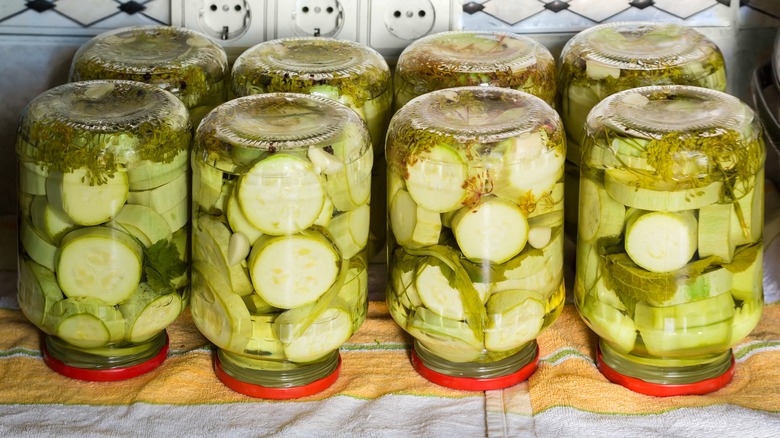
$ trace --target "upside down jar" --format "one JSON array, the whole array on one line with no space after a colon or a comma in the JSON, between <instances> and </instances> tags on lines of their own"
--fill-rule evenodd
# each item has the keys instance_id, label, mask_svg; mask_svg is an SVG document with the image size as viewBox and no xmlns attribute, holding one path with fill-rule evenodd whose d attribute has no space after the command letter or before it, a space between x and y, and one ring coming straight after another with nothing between
<instances>
[{"instance_id":1,"label":"upside down jar","mask_svg":"<svg viewBox=\"0 0 780 438\"><path fill-rule=\"evenodd\" d=\"M576 229L576 216L578 201L578 168L580 161L582 139L588 114L597 103L606 97L620 91L643 86L675 84L697 86L725 92L727 86L725 60L717 45L695 29L670 23L634 22L616 22L592 27L577 34L565 45L560 56L558 82L560 101L558 106L568 137L566 175L567 179L566 208L566 229L574 236Z\"/></svg>"},{"instance_id":2,"label":"upside down jar","mask_svg":"<svg viewBox=\"0 0 780 438\"><path fill-rule=\"evenodd\" d=\"M764 152L760 126L752 111L735 97L702 87L672 86L643 87L614 94L597 105L588 117L582 156L575 292L575 301L582 318L599 337L598 367L606 377L635 391L653 395L703 394L724 387L735 373L731 347L746 337L760 320L763 300L762 285L763 170Z\"/></svg>"},{"instance_id":3,"label":"upside down jar","mask_svg":"<svg viewBox=\"0 0 780 438\"><path fill-rule=\"evenodd\" d=\"M565 138L559 117L549 105L528 93L495 87L463 87L435 91L413 99L393 116L388 132L387 147L388 169L389 255L387 300L392 318L415 339L411 362L422 376L441 385L459 389L483 390L507 387L525 380L536 369L538 350L536 339L539 333L553 323L563 308L565 292L563 281L563 165L565 157Z\"/></svg>"},{"instance_id":4,"label":"upside down jar","mask_svg":"<svg viewBox=\"0 0 780 438\"><path fill-rule=\"evenodd\" d=\"M197 126L203 116L214 107L225 101L229 74L227 55L222 47L201 33L184 28L158 25L119 28L99 34L82 45L74 56L70 71L70 81L77 81L101 79L123 79L149 83L160 87L174 94L183 102L190 112L193 128Z\"/></svg>"},{"instance_id":5,"label":"upside down jar","mask_svg":"<svg viewBox=\"0 0 780 438\"><path fill-rule=\"evenodd\" d=\"M77 379L103 381L133 377L157 367L166 357L168 341L165 328L181 313L188 294L189 172L189 148L192 132L186 108L174 95L151 85L127 81L106 80L71 83L47 91L30 102L21 116L16 148L19 165L19 306L27 318L45 333L43 345L44 360L53 370Z\"/></svg>"},{"instance_id":6,"label":"upside down jar","mask_svg":"<svg viewBox=\"0 0 780 438\"><path fill-rule=\"evenodd\" d=\"M231 71L231 90L234 95L239 96L278 92L308 93L318 95L338 101L355 111L366 122L371 138L375 163L373 168L372 189L371 224L369 242L369 258L375 257L384 247L386 238L385 183L384 141L391 113L392 98L391 72L384 58L373 49L363 44L345 40L317 37L274 39L257 45L247 50L238 57Z\"/></svg>"},{"instance_id":7,"label":"upside down jar","mask_svg":"<svg viewBox=\"0 0 780 438\"><path fill-rule=\"evenodd\" d=\"M217 107L204 118L197 132L192 161L193 175L192 317L199 330L216 345L215 372L222 382L237 392L261 398L286 399L313 394L327 388L337 379L341 364L339 348L363 323L367 309L367 249L369 232L372 149L365 124L354 111L336 101L319 96L290 93L271 93L238 98Z\"/></svg>"}]
</instances>

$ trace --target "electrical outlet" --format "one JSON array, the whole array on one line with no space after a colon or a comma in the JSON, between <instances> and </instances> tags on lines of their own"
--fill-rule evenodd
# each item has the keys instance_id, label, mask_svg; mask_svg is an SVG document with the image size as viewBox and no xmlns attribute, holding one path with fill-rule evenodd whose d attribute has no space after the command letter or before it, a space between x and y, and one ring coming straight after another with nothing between
<instances>
[{"instance_id":1,"label":"electrical outlet","mask_svg":"<svg viewBox=\"0 0 780 438\"><path fill-rule=\"evenodd\" d=\"M391 58L396 58L406 46L418 38L434 33L460 28L461 5L459 0L369 0L368 4L369 10L365 43L373 48L386 57Z\"/></svg>"},{"instance_id":2,"label":"electrical outlet","mask_svg":"<svg viewBox=\"0 0 780 438\"><path fill-rule=\"evenodd\" d=\"M269 11L269 4L274 0L171 0L171 23L175 26L185 27L203 33L223 46L231 57L247 48L267 40L269 36L273 34L265 18L273 11Z\"/></svg>"},{"instance_id":3,"label":"electrical outlet","mask_svg":"<svg viewBox=\"0 0 780 438\"><path fill-rule=\"evenodd\" d=\"M305 37L318 36L352 40L357 42L360 15L359 0L276 0L275 17L276 21L274 26L276 38L295 37Z\"/></svg>"}]
</instances>

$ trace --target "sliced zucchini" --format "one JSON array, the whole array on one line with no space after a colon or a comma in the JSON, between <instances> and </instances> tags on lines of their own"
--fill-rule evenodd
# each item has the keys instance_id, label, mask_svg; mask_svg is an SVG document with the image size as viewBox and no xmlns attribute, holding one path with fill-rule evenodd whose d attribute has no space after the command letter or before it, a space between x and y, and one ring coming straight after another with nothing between
<instances>
[{"instance_id":1,"label":"sliced zucchini","mask_svg":"<svg viewBox=\"0 0 780 438\"><path fill-rule=\"evenodd\" d=\"M35 228L29 219L23 218L20 222L19 237L22 247L32 260L50 270L55 271L55 259L57 251L57 246L40 233Z\"/></svg>"},{"instance_id":2,"label":"sliced zucchini","mask_svg":"<svg viewBox=\"0 0 780 438\"><path fill-rule=\"evenodd\" d=\"M137 230L148 239L139 238L143 241L147 240L153 244L160 240L170 241L172 234L172 230L162 215L151 208L143 205L129 204L125 204L116 214L114 218L114 222L127 227L128 231L133 230Z\"/></svg>"},{"instance_id":3,"label":"sliced zucchini","mask_svg":"<svg viewBox=\"0 0 780 438\"><path fill-rule=\"evenodd\" d=\"M416 204L428 210L439 213L450 211L459 208L467 193L464 182L468 179L468 167L462 156L454 149L445 145L437 145L421 154L418 160L408 167L408 177L406 181L406 187Z\"/></svg>"},{"instance_id":4,"label":"sliced zucchini","mask_svg":"<svg viewBox=\"0 0 780 438\"><path fill-rule=\"evenodd\" d=\"M48 174L48 171L41 167L33 163L27 162L21 162L19 168L19 188L20 192L30 195L46 195L46 182Z\"/></svg>"},{"instance_id":5,"label":"sliced zucchini","mask_svg":"<svg viewBox=\"0 0 780 438\"><path fill-rule=\"evenodd\" d=\"M168 163L157 162L148 160L140 160L127 163L127 180L130 190L136 191L153 189L171 182L187 171L190 159L190 155L188 150L182 150Z\"/></svg>"},{"instance_id":6,"label":"sliced zucchini","mask_svg":"<svg viewBox=\"0 0 780 438\"><path fill-rule=\"evenodd\" d=\"M229 225L234 234L240 232L248 239L250 245L257 241L258 238L263 235L263 232L248 221L241 208L238 198L237 191L233 190L227 201L226 210L226 216Z\"/></svg>"},{"instance_id":7,"label":"sliced zucchini","mask_svg":"<svg viewBox=\"0 0 780 438\"><path fill-rule=\"evenodd\" d=\"M580 308L583 317L594 332L602 339L607 342L618 351L623 353L627 353L634 349L637 338L637 330L634 321L621 311L589 295L585 295L584 303Z\"/></svg>"},{"instance_id":8,"label":"sliced zucchini","mask_svg":"<svg viewBox=\"0 0 780 438\"><path fill-rule=\"evenodd\" d=\"M401 245L407 247L421 247L433 245L438 243L441 227L441 220L439 214L418 205L406 190L398 190L389 207L390 227L397 242Z\"/></svg>"},{"instance_id":9,"label":"sliced zucchini","mask_svg":"<svg viewBox=\"0 0 780 438\"><path fill-rule=\"evenodd\" d=\"M67 298L56 303L51 310L52 318L57 321L55 328L55 335L68 343L81 348L99 348L110 344L120 342L125 339L126 329L126 323L123 316L113 305L109 305L100 300L91 298Z\"/></svg>"},{"instance_id":10,"label":"sliced zucchini","mask_svg":"<svg viewBox=\"0 0 780 438\"><path fill-rule=\"evenodd\" d=\"M706 326L732 319L735 312L735 303L730 294L724 293L707 299L689 302L670 306L659 307L653 306L643 301L638 302L635 309L634 320L640 330L644 328L664 331L681 331L691 327Z\"/></svg>"},{"instance_id":11,"label":"sliced zucchini","mask_svg":"<svg viewBox=\"0 0 780 438\"><path fill-rule=\"evenodd\" d=\"M464 322L444 317L425 308L418 308L406 326L408 333L416 339L433 353L442 358L454 362L470 362L479 359L483 352L484 346L480 340L476 338L472 329Z\"/></svg>"},{"instance_id":12,"label":"sliced zucchini","mask_svg":"<svg viewBox=\"0 0 780 438\"><path fill-rule=\"evenodd\" d=\"M101 224L111 219L124 205L128 196L129 189L127 172L117 170L102 184L90 183L87 169L78 169L71 172L51 172L46 181L46 192L51 207L70 219L74 223L87 226Z\"/></svg>"},{"instance_id":13,"label":"sliced zucchini","mask_svg":"<svg viewBox=\"0 0 780 438\"><path fill-rule=\"evenodd\" d=\"M682 268L690 261L697 249L698 240L697 236L698 224L693 212L685 211L680 213L662 212L645 212L633 215L626 224L625 243L626 252L637 265L652 272L662 273L669 272Z\"/></svg>"},{"instance_id":14,"label":"sliced zucchini","mask_svg":"<svg viewBox=\"0 0 780 438\"><path fill-rule=\"evenodd\" d=\"M288 360L299 363L315 361L320 358L337 349L349 339L352 334L352 321L349 313L340 307L334 307L325 310L301 335L284 346L284 353Z\"/></svg>"},{"instance_id":15,"label":"sliced zucchini","mask_svg":"<svg viewBox=\"0 0 780 438\"><path fill-rule=\"evenodd\" d=\"M424 306L433 312L446 318L457 320L461 320L465 318L465 311L460 290L452 286L449 277L453 275L450 269L445 265L434 258L428 258L425 262L421 262L416 273L414 284L418 295Z\"/></svg>"},{"instance_id":16,"label":"sliced zucchini","mask_svg":"<svg viewBox=\"0 0 780 438\"><path fill-rule=\"evenodd\" d=\"M603 187L590 179L582 177L580 181L580 206L578 224L579 237L588 242L594 242L601 237L612 237L620 235L623 230L626 210L624 205L611 198Z\"/></svg>"},{"instance_id":17,"label":"sliced zucchini","mask_svg":"<svg viewBox=\"0 0 780 438\"><path fill-rule=\"evenodd\" d=\"M504 151L500 175L494 186L493 193L514 203L519 203L521 199L529 194L537 198L541 197L543 193L550 190L557 181L562 177L565 158L563 151L548 148L547 136L540 131L524 133L508 141Z\"/></svg>"},{"instance_id":18,"label":"sliced zucchini","mask_svg":"<svg viewBox=\"0 0 780 438\"><path fill-rule=\"evenodd\" d=\"M215 268L216 273L228 284L233 293L243 296L251 294L254 290L249 274L241 264L231 264L231 257L229 252L231 233L225 224L208 215L199 216L197 223L193 228L193 244L192 248L193 260L203 262Z\"/></svg>"},{"instance_id":19,"label":"sliced zucchini","mask_svg":"<svg viewBox=\"0 0 780 438\"><path fill-rule=\"evenodd\" d=\"M18 302L20 308L29 321L48 332L53 329L48 325L51 319L50 310L54 304L65 298L52 271L30 260L26 260L22 258L19 262Z\"/></svg>"},{"instance_id":20,"label":"sliced zucchini","mask_svg":"<svg viewBox=\"0 0 780 438\"><path fill-rule=\"evenodd\" d=\"M131 342L142 342L148 340L162 331L172 323L182 311L182 299L177 293L170 293L161 295L156 292L146 283L140 283L130 299L118 306L128 324L128 335L127 339Z\"/></svg>"},{"instance_id":21,"label":"sliced zucchini","mask_svg":"<svg viewBox=\"0 0 780 438\"><path fill-rule=\"evenodd\" d=\"M648 183L643 181L643 178L627 170L607 169L605 173L605 189L612 198L626 206L646 210L671 212L696 209L715 203L719 200L723 182L717 181L713 182L706 186L700 187L680 189L674 184L659 182Z\"/></svg>"},{"instance_id":22,"label":"sliced zucchini","mask_svg":"<svg viewBox=\"0 0 780 438\"><path fill-rule=\"evenodd\" d=\"M460 249L469 260L488 260L493 263L500 264L505 262L520 253L526 244L528 236L528 222L520 208L511 202L495 197L487 197L482 199L474 209L464 208L457 213L452 222L452 228Z\"/></svg>"},{"instance_id":23,"label":"sliced zucchini","mask_svg":"<svg viewBox=\"0 0 780 438\"><path fill-rule=\"evenodd\" d=\"M222 191L224 173L220 170L208 165L197 159L193 159L192 170L192 193L193 201L200 206L203 210L207 212L216 207Z\"/></svg>"},{"instance_id":24,"label":"sliced zucchini","mask_svg":"<svg viewBox=\"0 0 780 438\"><path fill-rule=\"evenodd\" d=\"M543 298L537 293L529 291L504 291L492 295L487 303L488 324L485 329L485 346L489 351L504 352L516 349L535 339L541 330L545 314L545 307Z\"/></svg>"},{"instance_id":25,"label":"sliced zucchini","mask_svg":"<svg viewBox=\"0 0 780 438\"><path fill-rule=\"evenodd\" d=\"M287 153L278 153L258 162L245 174L240 179L238 186L238 198L241 208L248 222L265 234L278 235L293 234L310 227L318 218L323 207L325 194L320 178L309 160Z\"/></svg>"},{"instance_id":26,"label":"sliced zucchini","mask_svg":"<svg viewBox=\"0 0 780 438\"><path fill-rule=\"evenodd\" d=\"M64 294L70 298L83 297L94 298L111 305L119 303L127 299L137 287L141 279L143 262L143 248L133 237L126 233L109 227L100 227L82 228L72 231L64 236L56 258L56 270L58 282Z\"/></svg>"},{"instance_id":27,"label":"sliced zucchini","mask_svg":"<svg viewBox=\"0 0 780 438\"><path fill-rule=\"evenodd\" d=\"M253 326L249 312L241 297L231 292L229 284L216 272L214 268L203 262L195 261L192 267L192 295L190 304L193 321L200 332L218 347L233 352L243 352L252 334Z\"/></svg>"},{"instance_id":28,"label":"sliced zucchini","mask_svg":"<svg viewBox=\"0 0 780 438\"><path fill-rule=\"evenodd\" d=\"M333 237L339 248L343 257L348 259L353 257L365 248L368 243L370 214L370 209L369 205L363 205L355 209L342 213L332 218L327 228Z\"/></svg>"},{"instance_id":29,"label":"sliced zucchini","mask_svg":"<svg viewBox=\"0 0 780 438\"><path fill-rule=\"evenodd\" d=\"M55 243L59 242L64 234L79 226L66 217L50 207L45 196L35 196L30 205L30 216L33 226L44 236L50 241Z\"/></svg>"},{"instance_id":30,"label":"sliced zucchini","mask_svg":"<svg viewBox=\"0 0 780 438\"><path fill-rule=\"evenodd\" d=\"M734 255L736 245L731 233L732 212L734 207L730 204L713 204L699 208L698 217L698 250L700 258L715 256L719 258L725 263L730 263Z\"/></svg>"},{"instance_id":31,"label":"sliced zucchini","mask_svg":"<svg viewBox=\"0 0 780 438\"><path fill-rule=\"evenodd\" d=\"M159 213L169 210L183 200L188 197L189 189L189 176L185 166L177 178L170 182L158 187L149 190L129 191L127 202L131 204L137 204L149 207Z\"/></svg>"},{"instance_id":32,"label":"sliced zucchini","mask_svg":"<svg viewBox=\"0 0 780 438\"><path fill-rule=\"evenodd\" d=\"M253 247L248 263L250 274L255 289L262 299L275 307L287 309L295 308L314 302L329 290L338 277L341 259L334 245L318 232L305 232L295 235L275 237L264 236Z\"/></svg>"}]
</instances>

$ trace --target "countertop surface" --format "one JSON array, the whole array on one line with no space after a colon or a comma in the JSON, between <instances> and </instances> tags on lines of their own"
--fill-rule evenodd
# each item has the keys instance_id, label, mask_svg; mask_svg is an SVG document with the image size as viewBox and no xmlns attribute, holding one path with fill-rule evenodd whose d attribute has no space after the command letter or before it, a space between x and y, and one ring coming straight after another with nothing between
<instances>
[{"instance_id":1,"label":"countertop surface","mask_svg":"<svg viewBox=\"0 0 780 438\"><path fill-rule=\"evenodd\" d=\"M168 329L171 349L161 367L139 377L119 382L97 383L73 380L53 372L44 364L40 349L40 334L15 306L15 273L0 273L0 329L3 335L0 339L0 436L47 436L133 436L434 436L645 437L699 437L714 433L726 437L777 437L780 423L780 303L767 303L760 323L750 336L732 349L737 362L734 380L723 389L701 396L652 397L638 394L610 382L598 372L594 360L596 338L581 320L572 304L566 304L560 318L539 336L539 368L527 381L502 390L469 392L449 389L429 382L417 374L410 363L411 338L394 323L383 301L370 301L368 317L361 329L341 348L342 368L336 384L316 395L291 401L260 400L239 394L222 385L212 370L213 347L196 329L187 310ZM372 298L380 297L384 279L383 265L371 265Z\"/></svg>"}]
</instances>

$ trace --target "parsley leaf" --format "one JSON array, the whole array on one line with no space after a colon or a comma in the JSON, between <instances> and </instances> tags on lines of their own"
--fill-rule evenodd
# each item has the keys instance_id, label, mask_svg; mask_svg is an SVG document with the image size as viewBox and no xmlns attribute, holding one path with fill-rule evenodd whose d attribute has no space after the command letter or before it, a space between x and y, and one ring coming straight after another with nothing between
<instances>
[{"instance_id":1,"label":"parsley leaf","mask_svg":"<svg viewBox=\"0 0 780 438\"><path fill-rule=\"evenodd\" d=\"M184 274L186 270L187 264L183 261L175 244L166 240L162 239L156 242L150 247L144 250L144 271L146 275L146 280L153 289L162 293L174 290L172 280Z\"/></svg>"}]
</instances>

